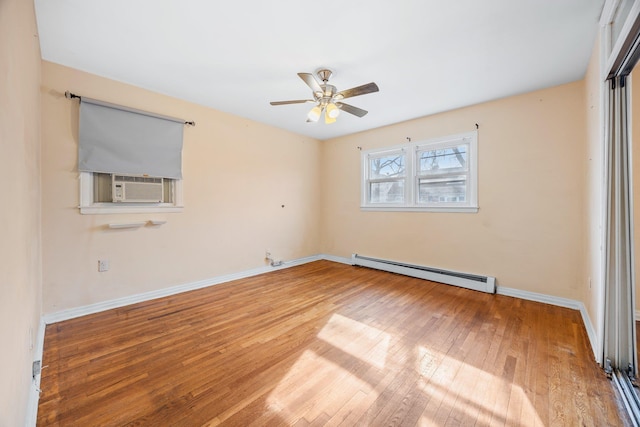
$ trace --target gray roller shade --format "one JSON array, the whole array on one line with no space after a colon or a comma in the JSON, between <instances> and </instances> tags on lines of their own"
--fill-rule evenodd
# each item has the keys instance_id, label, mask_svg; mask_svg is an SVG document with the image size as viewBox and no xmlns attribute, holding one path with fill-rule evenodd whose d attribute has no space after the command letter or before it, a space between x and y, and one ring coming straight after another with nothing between
<instances>
[{"instance_id":1,"label":"gray roller shade","mask_svg":"<svg viewBox=\"0 0 640 427\"><path fill-rule=\"evenodd\" d=\"M82 97L80 105L78 171L124 174L145 175L168 178L181 179L182 150L184 121L141 111Z\"/></svg>"}]
</instances>

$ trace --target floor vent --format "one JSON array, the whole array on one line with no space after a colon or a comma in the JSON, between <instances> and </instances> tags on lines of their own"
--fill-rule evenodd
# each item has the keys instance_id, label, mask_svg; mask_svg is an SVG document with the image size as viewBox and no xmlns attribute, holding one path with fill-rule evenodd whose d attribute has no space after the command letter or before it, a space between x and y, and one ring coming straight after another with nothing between
<instances>
[{"instance_id":1,"label":"floor vent","mask_svg":"<svg viewBox=\"0 0 640 427\"><path fill-rule=\"evenodd\" d=\"M366 267L381 270L442 283L453 285L483 292L492 293L496 292L495 277L477 275L446 270L423 266L409 264L393 261L362 256L357 254L352 254L352 263L353 265Z\"/></svg>"}]
</instances>

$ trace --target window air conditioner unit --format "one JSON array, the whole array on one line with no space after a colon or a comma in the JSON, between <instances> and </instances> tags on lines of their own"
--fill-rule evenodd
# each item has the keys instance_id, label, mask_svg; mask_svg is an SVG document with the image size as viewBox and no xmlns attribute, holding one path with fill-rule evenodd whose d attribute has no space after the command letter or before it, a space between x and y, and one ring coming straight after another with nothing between
<instances>
[{"instance_id":1,"label":"window air conditioner unit","mask_svg":"<svg viewBox=\"0 0 640 427\"><path fill-rule=\"evenodd\" d=\"M163 178L143 176L115 175L112 175L112 202L119 202L154 203L162 203L164 194Z\"/></svg>"}]
</instances>

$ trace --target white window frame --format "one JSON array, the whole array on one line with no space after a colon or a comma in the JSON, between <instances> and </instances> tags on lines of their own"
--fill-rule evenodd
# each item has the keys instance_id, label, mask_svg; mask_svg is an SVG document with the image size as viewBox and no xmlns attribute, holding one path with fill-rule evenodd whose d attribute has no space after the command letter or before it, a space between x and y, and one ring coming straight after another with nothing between
<instances>
[{"instance_id":1,"label":"white window frame","mask_svg":"<svg viewBox=\"0 0 640 427\"><path fill-rule=\"evenodd\" d=\"M403 182L404 194L404 200L407 200L408 195L407 191L409 187L409 182L411 178L410 171L410 166L407 160L407 155L406 150L402 147L396 148L377 150L369 152L365 157L363 165L366 169L367 181L367 186L364 191L366 192L365 197L368 198L368 183L397 182ZM370 172L369 168L370 164L369 160L395 155L403 156L405 157L404 161L405 171L404 176L400 177L380 178L376 178L368 179ZM375 206L379 206L396 207L401 206L404 204L394 203L380 204L376 202Z\"/></svg>"},{"instance_id":2,"label":"white window frame","mask_svg":"<svg viewBox=\"0 0 640 427\"><path fill-rule=\"evenodd\" d=\"M464 133L422 141L408 143L396 146L368 150L361 152L361 211L393 211L478 213L478 131ZM462 143L467 144L468 148L467 159L469 169L465 172L456 173L456 175L467 175L467 199L465 203L456 202L431 204L418 203L419 179L425 175L419 175L418 153L427 150L447 148L460 145ZM369 198L369 183L376 181L369 178L369 160L373 157L377 157L402 152L405 156L405 203L401 204L395 203L370 203Z\"/></svg>"},{"instance_id":3,"label":"white window frame","mask_svg":"<svg viewBox=\"0 0 640 427\"><path fill-rule=\"evenodd\" d=\"M79 208L81 214L108 214L131 213L169 213L182 212L184 208L183 197L183 183L182 179L174 179L174 203L120 203L94 202L94 173L90 172L79 172L79 199L80 203Z\"/></svg>"}]
</instances>

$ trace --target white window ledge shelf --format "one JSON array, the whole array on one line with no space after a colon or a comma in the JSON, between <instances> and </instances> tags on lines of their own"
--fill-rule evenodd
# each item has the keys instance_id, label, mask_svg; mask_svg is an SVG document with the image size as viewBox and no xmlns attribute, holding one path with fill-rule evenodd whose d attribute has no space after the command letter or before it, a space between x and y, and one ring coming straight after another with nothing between
<instances>
[{"instance_id":1,"label":"white window ledge shelf","mask_svg":"<svg viewBox=\"0 0 640 427\"><path fill-rule=\"evenodd\" d=\"M477 213L480 209L477 207L405 207L383 206L361 206L361 211L372 211L395 212L429 212L452 213Z\"/></svg>"},{"instance_id":2,"label":"white window ledge shelf","mask_svg":"<svg viewBox=\"0 0 640 427\"><path fill-rule=\"evenodd\" d=\"M102 206L95 205L91 206L80 206L79 209L81 214L111 214L134 213L176 213L183 212L184 207L180 206L115 206L111 205L107 206Z\"/></svg>"},{"instance_id":3,"label":"white window ledge shelf","mask_svg":"<svg viewBox=\"0 0 640 427\"><path fill-rule=\"evenodd\" d=\"M151 220L147 221L141 221L125 223L110 223L106 226L111 229L131 229L140 228L146 225L153 226L159 226L163 225L168 221L164 220Z\"/></svg>"},{"instance_id":4,"label":"white window ledge shelf","mask_svg":"<svg viewBox=\"0 0 640 427\"><path fill-rule=\"evenodd\" d=\"M144 221L142 222L120 223L110 223L108 224L108 228L113 229L128 229L139 228L145 225L147 223Z\"/></svg>"}]
</instances>

